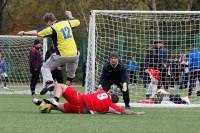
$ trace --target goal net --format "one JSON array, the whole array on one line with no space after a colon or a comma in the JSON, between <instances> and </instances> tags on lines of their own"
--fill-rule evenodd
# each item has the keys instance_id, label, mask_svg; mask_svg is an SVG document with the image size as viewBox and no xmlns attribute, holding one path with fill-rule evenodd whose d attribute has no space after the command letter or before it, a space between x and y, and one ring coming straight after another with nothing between
<instances>
[{"instance_id":1,"label":"goal net","mask_svg":"<svg viewBox=\"0 0 200 133\"><path fill-rule=\"evenodd\" d=\"M1 35L0 38L0 54L6 63L6 69L5 73L7 74L8 79L7 84L7 88L4 87L5 80L4 76L0 75L0 94L27 94L31 93L30 88L31 72L30 74L29 61L30 51L33 46L34 40L38 37L34 36L26 36L22 37L18 36L7 36ZM41 39L43 45L40 49L41 58L44 60L47 43L47 39ZM42 75L40 74L38 83L36 87L36 91L38 91L42 88L43 84L43 82Z\"/></svg>"},{"instance_id":2,"label":"goal net","mask_svg":"<svg viewBox=\"0 0 200 133\"><path fill-rule=\"evenodd\" d=\"M129 78L129 88L130 102L132 106L159 107L196 107L200 102L200 97L196 95L196 87L193 88L192 97L188 99L188 92L190 77L187 69L187 65L183 63L188 61L188 55L192 52L190 49L190 45L194 43L199 50L200 16L200 12L196 11L118 11L94 10L91 11L89 27L88 49L87 62L86 85L85 93L90 93L94 92L98 85L102 70L103 67L111 52L118 52L122 61L124 62ZM191 104L174 104L174 102L168 101L163 101L157 104L151 104L137 103L144 99L145 101L148 86L150 82L149 75L144 72L144 70L146 51L154 46L154 42L155 38L164 41L164 47L168 50L167 59L166 70L161 71L160 75L165 79L160 80L161 84L160 88L174 94L179 94L181 98L185 100ZM138 65L137 66L135 72L136 80L132 79L132 83L130 83L130 71L128 71L129 63L134 57ZM115 85L113 85L110 91L119 93L121 95L119 88ZM170 57L174 64L173 72L170 70L169 65ZM121 96L120 101L124 106L123 99Z\"/></svg>"}]
</instances>

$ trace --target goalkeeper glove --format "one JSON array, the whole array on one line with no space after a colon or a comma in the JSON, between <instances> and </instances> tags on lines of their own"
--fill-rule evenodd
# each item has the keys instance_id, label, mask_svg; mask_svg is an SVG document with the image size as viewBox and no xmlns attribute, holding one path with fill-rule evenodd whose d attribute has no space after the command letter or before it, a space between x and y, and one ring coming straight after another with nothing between
<instances>
[{"instance_id":1,"label":"goalkeeper glove","mask_svg":"<svg viewBox=\"0 0 200 133\"><path fill-rule=\"evenodd\" d=\"M127 90L127 83L125 82L124 81L122 91L126 92Z\"/></svg>"},{"instance_id":2,"label":"goalkeeper glove","mask_svg":"<svg viewBox=\"0 0 200 133\"><path fill-rule=\"evenodd\" d=\"M98 91L101 90L102 90L102 86L101 83L98 87Z\"/></svg>"}]
</instances>

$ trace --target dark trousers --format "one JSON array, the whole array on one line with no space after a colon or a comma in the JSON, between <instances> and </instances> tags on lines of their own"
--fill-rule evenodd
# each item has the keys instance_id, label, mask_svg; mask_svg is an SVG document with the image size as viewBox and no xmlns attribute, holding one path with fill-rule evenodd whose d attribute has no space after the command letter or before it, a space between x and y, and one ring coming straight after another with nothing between
<instances>
[{"instance_id":1,"label":"dark trousers","mask_svg":"<svg viewBox=\"0 0 200 133\"><path fill-rule=\"evenodd\" d=\"M169 86L172 88L174 88L175 76L171 74L172 75L168 75L169 82Z\"/></svg>"},{"instance_id":2,"label":"dark trousers","mask_svg":"<svg viewBox=\"0 0 200 133\"><path fill-rule=\"evenodd\" d=\"M188 85L189 76L188 73L184 73L183 80L183 87L186 89Z\"/></svg>"},{"instance_id":3,"label":"dark trousers","mask_svg":"<svg viewBox=\"0 0 200 133\"><path fill-rule=\"evenodd\" d=\"M130 76L129 80L130 78L130 85L134 79L134 83L136 84L136 71L132 70L131 69L129 74Z\"/></svg>"},{"instance_id":4,"label":"dark trousers","mask_svg":"<svg viewBox=\"0 0 200 133\"><path fill-rule=\"evenodd\" d=\"M31 70L31 76L32 74L30 87L33 95L34 93L35 95L35 88L39 78L40 70L36 70L35 72L35 70Z\"/></svg>"},{"instance_id":5,"label":"dark trousers","mask_svg":"<svg viewBox=\"0 0 200 133\"><path fill-rule=\"evenodd\" d=\"M166 80L167 73L167 69L161 69L160 72L160 79L158 83L158 88L161 88L162 86L163 85L165 89L168 89L168 84Z\"/></svg>"},{"instance_id":6,"label":"dark trousers","mask_svg":"<svg viewBox=\"0 0 200 133\"><path fill-rule=\"evenodd\" d=\"M127 85L127 90L128 91L124 92L122 90L123 87L122 83L124 82L118 81L119 82L106 80L102 85L103 91L104 89L107 93L109 91L112 84L115 84L120 87L120 91L121 90L123 94L123 97L125 105L128 105L130 101L129 94L129 90Z\"/></svg>"},{"instance_id":7,"label":"dark trousers","mask_svg":"<svg viewBox=\"0 0 200 133\"><path fill-rule=\"evenodd\" d=\"M86 72L83 72L82 82L82 86L86 85L85 84Z\"/></svg>"},{"instance_id":8,"label":"dark trousers","mask_svg":"<svg viewBox=\"0 0 200 133\"><path fill-rule=\"evenodd\" d=\"M200 71L192 71L190 74L190 84L188 92L188 96L191 96L192 95L192 91L194 87L195 89L196 80L195 80L197 77L200 82Z\"/></svg>"},{"instance_id":9,"label":"dark trousers","mask_svg":"<svg viewBox=\"0 0 200 133\"><path fill-rule=\"evenodd\" d=\"M51 71L53 79L57 81L59 83L63 83L63 81L62 70L55 70Z\"/></svg>"}]
</instances>

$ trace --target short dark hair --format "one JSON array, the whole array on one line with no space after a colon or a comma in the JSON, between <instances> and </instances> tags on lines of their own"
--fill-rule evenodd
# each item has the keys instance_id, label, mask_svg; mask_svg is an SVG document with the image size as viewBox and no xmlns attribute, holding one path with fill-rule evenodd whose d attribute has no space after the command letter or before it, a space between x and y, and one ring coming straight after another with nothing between
<instances>
[{"instance_id":1,"label":"short dark hair","mask_svg":"<svg viewBox=\"0 0 200 133\"><path fill-rule=\"evenodd\" d=\"M164 41L162 40L157 39L153 41L154 43L155 44L162 43L163 45Z\"/></svg>"},{"instance_id":2,"label":"short dark hair","mask_svg":"<svg viewBox=\"0 0 200 133\"><path fill-rule=\"evenodd\" d=\"M194 43L189 46L192 48L196 48L196 44Z\"/></svg>"},{"instance_id":3,"label":"short dark hair","mask_svg":"<svg viewBox=\"0 0 200 133\"><path fill-rule=\"evenodd\" d=\"M46 13L43 17L44 22L47 23L49 22L47 21L51 21L52 22L56 20L56 18L53 13Z\"/></svg>"},{"instance_id":4,"label":"short dark hair","mask_svg":"<svg viewBox=\"0 0 200 133\"><path fill-rule=\"evenodd\" d=\"M113 93L109 96L111 96L111 99L113 103L117 103L119 100L119 96L115 93Z\"/></svg>"}]
</instances>

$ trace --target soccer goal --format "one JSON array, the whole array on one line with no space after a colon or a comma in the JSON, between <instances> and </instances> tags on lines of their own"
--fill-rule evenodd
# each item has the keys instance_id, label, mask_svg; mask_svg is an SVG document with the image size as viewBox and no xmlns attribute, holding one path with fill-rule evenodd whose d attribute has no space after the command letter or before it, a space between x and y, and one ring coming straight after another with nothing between
<instances>
[{"instance_id":1,"label":"soccer goal","mask_svg":"<svg viewBox=\"0 0 200 133\"><path fill-rule=\"evenodd\" d=\"M111 52L118 52L126 67L129 75L128 69L128 65L133 56L138 64L136 71L136 83L129 84L129 88L130 102L132 106L143 107L194 107L199 106L200 101L200 97L195 95L196 88L193 89L192 98L189 99L190 103L189 105L181 104L173 104L169 102L165 102L165 104L138 104L139 101L146 99L146 94L149 81L147 76L145 77L144 72L144 67L142 67L142 63L144 66L144 60L147 50L153 46L153 40L159 39L164 41L164 47L168 49L169 53L168 60L173 56L173 61L177 62L175 72L174 86L170 86L171 82L170 75L168 75L168 69L167 69L165 82L167 83L168 87L168 92L175 94L179 94L182 98L183 97L187 98L188 93L189 79L185 79L185 70L186 66L183 66L179 60L187 61L187 56L191 53L190 46L194 42L199 50L200 32L200 11L128 11L106 10L93 10L91 12L89 26L88 48L87 63L86 86L85 93L91 93L95 91L95 88L98 84L102 69ZM113 84L114 91L120 92L118 88ZM121 104L118 105L123 105L123 100L121 97ZM165 89L163 84L160 89ZM178 65L182 65L181 71ZM144 83L145 78L148 80Z\"/></svg>"},{"instance_id":2,"label":"soccer goal","mask_svg":"<svg viewBox=\"0 0 200 133\"><path fill-rule=\"evenodd\" d=\"M0 81L0 93L3 94L29 94L30 92L30 82L31 76L29 66L29 57L30 51L33 46L33 44L34 40L38 37L34 36L22 36L24 37L16 36L11 36L1 35L0 38L0 55L5 58L6 66L6 71L5 71L8 77L7 88L4 88L4 81L5 81L3 76L1 76ZM46 49L47 51L47 39L45 38L41 39L42 43L42 47L40 49L41 58L44 60ZM43 84L43 80L41 75L40 74L40 78L36 87L37 87L36 91L38 91L42 88Z\"/></svg>"}]
</instances>

